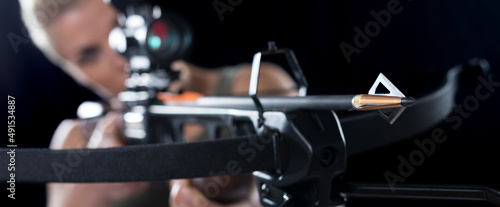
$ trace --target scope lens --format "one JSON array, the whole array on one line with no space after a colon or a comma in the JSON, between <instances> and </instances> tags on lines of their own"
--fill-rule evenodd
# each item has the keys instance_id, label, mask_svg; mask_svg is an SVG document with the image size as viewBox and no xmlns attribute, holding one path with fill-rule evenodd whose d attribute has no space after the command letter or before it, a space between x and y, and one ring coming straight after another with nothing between
<instances>
[{"instance_id":1,"label":"scope lens","mask_svg":"<svg viewBox=\"0 0 500 207\"><path fill-rule=\"evenodd\" d=\"M160 37L156 36L151 36L148 41L149 46L153 49L156 50L160 48L162 42Z\"/></svg>"},{"instance_id":2,"label":"scope lens","mask_svg":"<svg viewBox=\"0 0 500 207\"><path fill-rule=\"evenodd\" d=\"M150 34L148 37L147 41L148 47L154 51L158 51L162 49L169 36L169 30L167 26L161 22L160 21L156 21L151 24L150 29Z\"/></svg>"}]
</instances>

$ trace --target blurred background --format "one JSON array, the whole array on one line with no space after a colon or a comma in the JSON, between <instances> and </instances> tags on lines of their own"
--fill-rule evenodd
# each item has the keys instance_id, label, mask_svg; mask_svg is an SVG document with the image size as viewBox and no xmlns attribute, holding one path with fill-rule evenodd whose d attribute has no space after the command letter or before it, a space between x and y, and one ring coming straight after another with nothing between
<instances>
[{"instance_id":1,"label":"blurred background","mask_svg":"<svg viewBox=\"0 0 500 207\"><path fill-rule=\"evenodd\" d=\"M401 0L401 12L391 16L391 21L358 52L349 55L350 63L339 46L343 42L355 47L356 26L364 30L365 25L375 19L370 12L386 9L389 1L377 0L322 0L300 1L270 0L244 0L220 16L212 3L219 2L229 5L225 0L201 0L167 1L153 0L158 4L185 17L192 26L194 38L192 55L187 59L196 65L213 68L240 63L250 63L254 53L267 48L267 41L274 40L279 48L293 48L309 84L309 94L339 94L366 93L378 74L382 72L404 93L416 98L430 92L431 87L439 85L439 79L425 78L441 75L454 66L476 57L489 60L493 82L500 82L500 2L493 0L464 1L446 0L439 1L423 0L419 1ZM18 1L8 0L0 2L0 87L2 97L9 95L16 97L16 140L18 147L35 148L48 148L53 131L62 120L76 117L76 109L82 101L99 99L96 95L77 84L57 67L50 63L32 43L20 18ZM491 186L500 189L498 162L500 155L499 144L500 86L490 97L479 103L479 107L469 116L457 130L451 129L449 123L440 125L449 137L445 143L438 145L434 153L406 179L406 183L466 184ZM412 138L405 141L349 158L346 179L363 182L385 182L383 172L397 170L399 154L406 156L416 148ZM18 184L16 186L16 204L27 203L43 206L45 202L45 187L41 184ZM396 207L402 204L397 200L369 200L360 199L349 202L353 206L378 203ZM462 104L465 97L474 95L474 87L461 90L457 97L457 104ZM484 203L451 202L455 204L488 205ZM414 201L411 205L424 205L427 201ZM430 132L422 132L421 138L430 138ZM2 202L7 199L7 191L2 190ZM1 142L4 147L7 140L4 134ZM2 104L6 112L7 104L6 99Z\"/></svg>"}]
</instances>

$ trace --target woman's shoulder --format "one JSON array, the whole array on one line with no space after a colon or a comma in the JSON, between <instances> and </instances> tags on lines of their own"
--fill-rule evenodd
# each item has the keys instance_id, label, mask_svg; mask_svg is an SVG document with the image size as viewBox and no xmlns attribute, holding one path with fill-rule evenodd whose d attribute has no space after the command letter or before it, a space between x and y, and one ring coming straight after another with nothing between
<instances>
[{"instance_id":1,"label":"woman's shoulder","mask_svg":"<svg viewBox=\"0 0 500 207\"><path fill-rule=\"evenodd\" d=\"M50 146L51 149L64 149L85 148L92 132L96 125L97 120L90 119L86 120L78 119L66 119L61 122L58 126L53 135Z\"/></svg>"}]
</instances>

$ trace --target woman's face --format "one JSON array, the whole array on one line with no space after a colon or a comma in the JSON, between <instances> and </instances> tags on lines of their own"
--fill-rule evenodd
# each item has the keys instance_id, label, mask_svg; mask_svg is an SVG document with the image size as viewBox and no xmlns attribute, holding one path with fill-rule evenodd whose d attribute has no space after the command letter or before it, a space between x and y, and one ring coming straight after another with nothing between
<instances>
[{"instance_id":1,"label":"woman's face","mask_svg":"<svg viewBox=\"0 0 500 207\"><path fill-rule=\"evenodd\" d=\"M65 11L52 22L48 28L48 32L52 39L55 48L61 56L79 67L88 77L93 83L97 83L105 88L115 96L125 89L124 83L128 76L126 69L127 61L112 49L110 47L108 43L108 36L110 32L116 25L116 18L117 12L111 5L103 3L103 0L85 0L79 2L77 5Z\"/></svg>"}]
</instances>

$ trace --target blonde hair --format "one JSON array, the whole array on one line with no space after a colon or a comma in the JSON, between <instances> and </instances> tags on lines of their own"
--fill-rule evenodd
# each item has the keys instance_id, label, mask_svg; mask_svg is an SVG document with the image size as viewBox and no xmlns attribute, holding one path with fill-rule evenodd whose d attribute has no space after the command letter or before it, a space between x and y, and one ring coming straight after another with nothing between
<instances>
[{"instance_id":1,"label":"blonde hair","mask_svg":"<svg viewBox=\"0 0 500 207\"><path fill-rule=\"evenodd\" d=\"M53 45L51 40L46 31L49 24L61 13L62 13L67 6L72 4L79 0L18 0L21 8L21 13L25 26L28 31L33 42L42 52L50 61L57 65L62 66L63 58L58 54Z\"/></svg>"},{"instance_id":2,"label":"blonde hair","mask_svg":"<svg viewBox=\"0 0 500 207\"><path fill-rule=\"evenodd\" d=\"M56 18L69 8L69 7L74 6L80 2L80 0L19 0L22 18L33 42L52 63L59 66L69 75L78 82L86 87L93 88L101 97L105 98L110 96L108 91L101 86L100 85L92 84L88 77L75 65L61 56L56 50L50 37L47 32L48 27L53 21Z\"/></svg>"}]
</instances>

